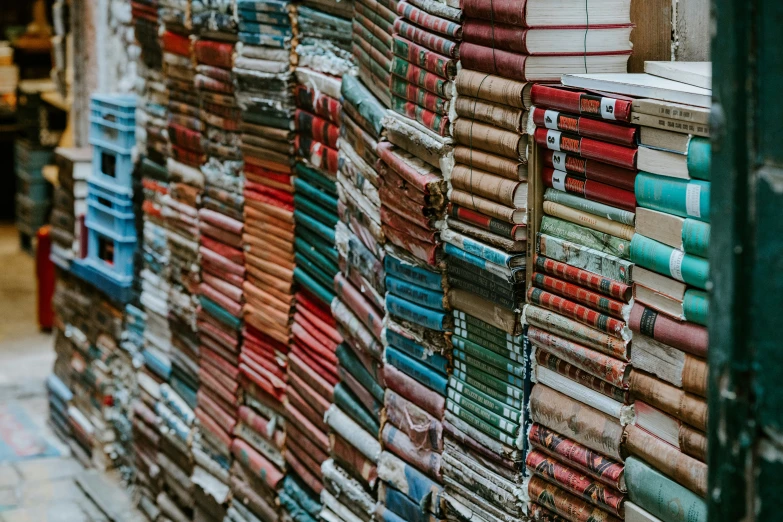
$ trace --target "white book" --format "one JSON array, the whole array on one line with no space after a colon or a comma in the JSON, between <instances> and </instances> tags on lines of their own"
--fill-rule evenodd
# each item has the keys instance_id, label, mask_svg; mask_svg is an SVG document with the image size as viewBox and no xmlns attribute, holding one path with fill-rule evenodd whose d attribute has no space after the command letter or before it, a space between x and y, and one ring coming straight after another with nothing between
<instances>
[{"instance_id":1,"label":"white book","mask_svg":"<svg viewBox=\"0 0 783 522\"><path fill-rule=\"evenodd\" d=\"M661 61L646 61L644 69L645 73L694 86L707 89L711 89L712 85L712 66L711 62L683 62Z\"/></svg>"},{"instance_id":2,"label":"white book","mask_svg":"<svg viewBox=\"0 0 783 522\"><path fill-rule=\"evenodd\" d=\"M701 107L710 107L712 102L712 90L696 87L648 74L608 73L606 74L566 74L562 76L562 82L565 86L645 98L649 98Z\"/></svg>"},{"instance_id":3,"label":"white book","mask_svg":"<svg viewBox=\"0 0 783 522\"><path fill-rule=\"evenodd\" d=\"M663 521L649 513L640 507L629 501L625 503L625 522L663 522Z\"/></svg>"}]
</instances>

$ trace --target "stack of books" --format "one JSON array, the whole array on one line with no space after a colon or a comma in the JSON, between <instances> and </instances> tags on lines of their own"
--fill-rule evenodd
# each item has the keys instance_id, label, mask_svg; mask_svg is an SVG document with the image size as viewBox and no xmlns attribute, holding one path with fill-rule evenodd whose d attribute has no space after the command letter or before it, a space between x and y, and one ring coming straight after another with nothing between
<instances>
[{"instance_id":1,"label":"stack of books","mask_svg":"<svg viewBox=\"0 0 783 522\"><path fill-rule=\"evenodd\" d=\"M641 124L638 163L639 173L635 181L636 211L636 232L630 244L630 259L633 263L633 304L628 325L633 332L632 369L628 379L636 414L635 423L625 429L626 480L630 502L625 505L628 521L669 520L671 516L667 506L675 502L695 520L706 520L707 472L706 458L707 386L707 320L709 301L706 289L709 275L708 255L710 231L710 178L709 109L711 102L709 64L693 63L646 62L645 69L652 73L624 79L625 86L617 87L610 81L603 86L637 97L632 102L632 121Z\"/></svg>"},{"instance_id":2,"label":"stack of books","mask_svg":"<svg viewBox=\"0 0 783 522\"><path fill-rule=\"evenodd\" d=\"M235 97L236 80L232 70L237 28L229 2L205 2L194 0L191 6L192 25L199 38L193 42L193 53L196 63L194 85L199 101L199 115L201 123L201 143L205 161L201 168L205 180L199 203L198 219L200 235L201 281L198 288L199 386L196 413L199 431L193 446L195 463L193 476L196 519L225 516L230 492L228 475L231 459L233 431L238 422L238 409L241 393L239 381L241 359L254 345L243 345L243 288L245 265L242 236L243 230L243 190L241 142L239 123L241 111ZM214 491L209 484L221 484Z\"/></svg>"},{"instance_id":3,"label":"stack of books","mask_svg":"<svg viewBox=\"0 0 783 522\"><path fill-rule=\"evenodd\" d=\"M205 180L199 168L204 158L202 142L203 123L200 117L200 100L194 85L196 73L192 46L189 2L167 2L160 4L160 15L165 27L162 37L163 59L163 76L168 92L168 129L169 149L166 165L169 177L168 192L163 196L161 213L164 219L168 241L168 319L171 341L161 353L146 347L144 360L169 382L167 394L172 404L186 403L194 418L200 381L199 351L200 340L197 331L200 266L198 210ZM166 486L158 497L158 506L165 515L173 519L192 516L194 505L192 490L193 463L190 432L191 424L186 424L165 404L162 389L156 401L156 412L164 424L176 428L163 431L160 443L162 456L167 458L159 463ZM175 489L170 484L179 484Z\"/></svg>"},{"instance_id":4,"label":"stack of books","mask_svg":"<svg viewBox=\"0 0 783 522\"><path fill-rule=\"evenodd\" d=\"M623 519L626 498L621 449L623 427L633 419L628 392L629 383L631 284L634 273L630 255L630 241L634 236L636 163L638 127L631 125L631 100L624 98L535 84L531 91L533 106L530 115L542 165L540 181L544 192L541 218L524 315L527 338L533 349L535 381L530 400L531 426L526 464L529 472L530 515L539 517L549 513L567 517L575 509L609 520ZM570 474L583 474L579 483L563 478Z\"/></svg>"},{"instance_id":5,"label":"stack of books","mask_svg":"<svg viewBox=\"0 0 783 522\"><path fill-rule=\"evenodd\" d=\"M361 0L354 2L354 9L352 23L353 34L352 39L352 51L358 67L358 76L375 97L388 108L392 105L389 89L391 81L392 48L393 44L394 24L398 17L397 10L398 0Z\"/></svg>"},{"instance_id":6,"label":"stack of books","mask_svg":"<svg viewBox=\"0 0 783 522\"><path fill-rule=\"evenodd\" d=\"M92 169L91 161L92 157L92 150L85 148L56 148L55 153L55 162L58 168L58 183L53 190L50 234L52 239L50 258L56 265L65 270L69 269L70 261L82 257L82 241L86 240L83 236L81 227L86 211L87 181Z\"/></svg>"},{"instance_id":7,"label":"stack of books","mask_svg":"<svg viewBox=\"0 0 783 522\"><path fill-rule=\"evenodd\" d=\"M444 466L448 506L459 517L481 517L488 520L523 516L515 496L523 454L525 425L523 412L529 386L529 360L522 344L520 314L524 300L527 199L527 179L526 128L530 86L522 82L478 72L462 69L456 79L456 98L452 100L453 132L455 138L454 165L450 172L448 228L442 232L449 287L449 304L453 310L455 329L451 338L454 370L449 383L446 422L446 448ZM467 18L466 26L475 20Z\"/></svg>"},{"instance_id":8,"label":"stack of books","mask_svg":"<svg viewBox=\"0 0 783 522\"><path fill-rule=\"evenodd\" d=\"M395 52L391 65L392 75L390 80L392 109L416 122L440 136L449 136L449 109L455 70L454 61L459 55L459 42L462 36L461 13L457 5L453 7L436 2L413 2L402 1L397 4L396 11L399 17L394 23Z\"/></svg>"},{"instance_id":9,"label":"stack of books","mask_svg":"<svg viewBox=\"0 0 783 522\"><path fill-rule=\"evenodd\" d=\"M334 389L331 418L336 428L330 436L330 459L321 465L324 488L321 495L325 508L321 516L341 520L346 512L362 520L371 520L374 512L377 480L377 452L365 454L363 441L378 440L383 402L382 372L383 364L380 340L385 308L383 298L385 291L382 262L384 239L380 229L379 175L375 169L378 159L375 152L376 144L383 139L381 121L385 113L384 107L357 77L344 76L342 86L343 105L337 179L339 220L334 230L340 270L334 280L334 289L337 295L331 306L343 343L336 348L338 382ZM378 449L376 441L370 448Z\"/></svg>"}]
</instances>

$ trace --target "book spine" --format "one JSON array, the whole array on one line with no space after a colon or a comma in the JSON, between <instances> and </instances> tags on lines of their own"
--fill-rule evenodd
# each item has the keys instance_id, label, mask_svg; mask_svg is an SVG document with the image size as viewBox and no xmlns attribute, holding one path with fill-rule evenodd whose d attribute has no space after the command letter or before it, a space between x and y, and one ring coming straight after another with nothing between
<instances>
[{"instance_id":1,"label":"book spine","mask_svg":"<svg viewBox=\"0 0 783 522\"><path fill-rule=\"evenodd\" d=\"M434 32L442 34L454 39L461 39L462 33L461 24L444 19L422 10L415 6L404 1L397 3L397 14L417 24Z\"/></svg>"},{"instance_id":2,"label":"book spine","mask_svg":"<svg viewBox=\"0 0 783 522\"><path fill-rule=\"evenodd\" d=\"M507 280L511 279L512 271L503 265L499 265L468 252L448 241L444 246L444 253L457 259L474 266L476 269L488 271L488 273Z\"/></svg>"},{"instance_id":3,"label":"book spine","mask_svg":"<svg viewBox=\"0 0 783 522\"><path fill-rule=\"evenodd\" d=\"M578 303L561 297L538 288L530 288L527 294L528 302L551 310L562 314L567 317L619 338L627 337L626 326L624 321L616 319L588 308Z\"/></svg>"},{"instance_id":4,"label":"book spine","mask_svg":"<svg viewBox=\"0 0 783 522\"><path fill-rule=\"evenodd\" d=\"M450 287L475 294L497 305L508 309L513 310L523 298L515 298L512 296L504 295L500 292L494 291L484 285L473 283L467 279L451 276L456 271L450 269L450 273L448 280Z\"/></svg>"},{"instance_id":5,"label":"book spine","mask_svg":"<svg viewBox=\"0 0 783 522\"><path fill-rule=\"evenodd\" d=\"M490 263L504 267L509 266L513 258L512 256L498 249L486 245L461 234L459 234L447 229L441 233L441 238L458 247L467 253L485 260Z\"/></svg>"},{"instance_id":6,"label":"book spine","mask_svg":"<svg viewBox=\"0 0 783 522\"><path fill-rule=\"evenodd\" d=\"M549 215L544 215L541 222L540 233L571 241L582 246L603 252L621 259L628 260L630 256L630 241L612 235L601 231Z\"/></svg>"},{"instance_id":7,"label":"book spine","mask_svg":"<svg viewBox=\"0 0 783 522\"><path fill-rule=\"evenodd\" d=\"M479 45L518 53L527 54L526 39L527 31L524 27L500 24L493 25L486 21L474 19L466 19L463 25L463 41Z\"/></svg>"},{"instance_id":8,"label":"book spine","mask_svg":"<svg viewBox=\"0 0 783 522\"><path fill-rule=\"evenodd\" d=\"M622 491L621 487L624 473L624 467L620 462L610 459L604 455L572 440L538 423L534 423L529 430L528 439L532 447L545 453L568 465L587 474L618 491Z\"/></svg>"},{"instance_id":9,"label":"book spine","mask_svg":"<svg viewBox=\"0 0 783 522\"><path fill-rule=\"evenodd\" d=\"M383 452L378 463L378 474L381 479L406 495L420 506L426 506L427 510L433 513L440 513L440 498L443 492L443 487L412 466L388 452Z\"/></svg>"},{"instance_id":10,"label":"book spine","mask_svg":"<svg viewBox=\"0 0 783 522\"><path fill-rule=\"evenodd\" d=\"M395 76L391 81L391 91L394 95L414 103L438 115L446 115L448 112L448 105L446 100L435 95L425 90L419 88Z\"/></svg>"},{"instance_id":11,"label":"book spine","mask_svg":"<svg viewBox=\"0 0 783 522\"><path fill-rule=\"evenodd\" d=\"M507 340L504 344L497 344L504 341L500 338L496 337L491 333L479 328L470 327L462 321L456 321L454 332L455 335L491 350L502 355L506 355L510 358L514 357L519 358L523 352L522 345Z\"/></svg>"},{"instance_id":12,"label":"book spine","mask_svg":"<svg viewBox=\"0 0 783 522\"><path fill-rule=\"evenodd\" d=\"M493 399L496 403L512 409L521 411L522 407L522 400L511 396L481 382L477 379L469 376L465 379L458 378L454 375L450 378L454 381L450 383L450 387L460 388L465 386L469 386L473 389L484 394L484 396Z\"/></svg>"},{"instance_id":13,"label":"book spine","mask_svg":"<svg viewBox=\"0 0 783 522\"><path fill-rule=\"evenodd\" d=\"M418 446L434 451L443 452L442 423L425 411L392 391L388 391L385 398L384 403L387 419L396 427L401 430Z\"/></svg>"},{"instance_id":14,"label":"book spine","mask_svg":"<svg viewBox=\"0 0 783 522\"><path fill-rule=\"evenodd\" d=\"M634 212L628 211L609 205L588 199L552 188L547 188L544 194L544 201L549 201L598 216L630 226L634 226L635 216Z\"/></svg>"},{"instance_id":15,"label":"book spine","mask_svg":"<svg viewBox=\"0 0 783 522\"><path fill-rule=\"evenodd\" d=\"M492 154L467 146L457 146L454 150L454 157L455 163L468 165L508 179L520 181L526 179L527 175L527 165L519 160L513 160Z\"/></svg>"},{"instance_id":16,"label":"book spine","mask_svg":"<svg viewBox=\"0 0 783 522\"><path fill-rule=\"evenodd\" d=\"M442 276L436 272L422 268L401 260L391 255L387 255L384 259L384 266L386 273L416 285L424 287L431 290L442 290Z\"/></svg>"},{"instance_id":17,"label":"book spine","mask_svg":"<svg viewBox=\"0 0 783 522\"><path fill-rule=\"evenodd\" d=\"M455 42L409 23L402 18L398 18L395 22L393 28L393 33L401 36L434 52L453 58L459 58L459 47Z\"/></svg>"},{"instance_id":18,"label":"book spine","mask_svg":"<svg viewBox=\"0 0 783 522\"><path fill-rule=\"evenodd\" d=\"M543 84L535 84L531 90L531 98L534 105L549 107L559 110L611 120L630 122L632 103L627 100L620 100L613 98L605 97L553 87ZM463 29L464 34L468 31Z\"/></svg>"},{"instance_id":19,"label":"book spine","mask_svg":"<svg viewBox=\"0 0 783 522\"><path fill-rule=\"evenodd\" d=\"M551 235L537 233L537 253L544 256L605 277L627 284L632 283L632 271L633 263L595 249Z\"/></svg>"},{"instance_id":20,"label":"book spine","mask_svg":"<svg viewBox=\"0 0 783 522\"><path fill-rule=\"evenodd\" d=\"M688 145L687 158L687 162L688 172L691 177L700 180L709 181L711 177L711 147L709 139L697 137L692 137Z\"/></svg>"},{"instance_id":21,"label":"book spine","mask_svg":"<svg viewBox=\"0 0 783 522\"><path fill-rule=\"evenodd\" d=\"M522 400L524 394L521 388L507 383L497 378L478 369L468 365L461 361L455 359L454 364L454 371L453 375L457 378L482 390L482 386L493 389L504 396L517 400Z\"/></svg>"},{"instance_id":22,"label":"book spine","mask_svg":"<svg viewBox=\"0 0 783 522\"><path fill-rule=\"evenodd\" d=\"M674 248L636 233L631 242L630 249L630 257L631 261L646 269L659 273L694 286L705 291L709 275L709 264L707 260L686 254L681 250Z\"/></svg>"},{"instance_id":23,"label":"book spine","mask_svg":"<svg viewBox=\"0 0 783 522\"><path fill-rule=\"evenodd\" d=\"M624 447L630 454L638 457L681 485L703 498L707 497L707 468L706 464L686 455L674 447L644 430L634 425L629 425L626 429Z\"/></svg>"},{"instance_id":24,"label":"book spine","mask_svg":"<svg viewBox=\"0 0 783 522\"><path fill-rule=\"evenodd\" d=\"M384 382L386 387L420 406L429 413L438 418L442 418L445 407L445 398L434 391L423 385L403 372L398 370L393 366L389 364L384 366Z\"/></svg>"},{"instance_id":25,"label":"book spine","mask_svg":"<svg viewBox=\"0 0 783 522\"><path fill-rule=\"evenodd\" d=\"M708 257L709 244L711 227L708 223L689 218L684 220L682 227L682 247L685 252L699 257L706 258Z\"/></svg>"},{"instance_id":26,"label":"book spine","mask_svg":"<svg viewBox=\"0 0 783 522\"><path fill-rule=\"evenodd\" d=\"M516 313L505 309L479 297L464 291L457 289L451 289L448 294L448 299L452 308L463 311L467 314L480 319L485 322L506 333L513 336L519 335L522 326Z\"/></svg>"},{"instance_id":27,"label":"book spine","mask_svg":"<svg viewBox=\"0 0 783 522\"><path fill-rule=\"evenodd\" d=\"M670 384L638 371L632 371L629 379L631 395L636 400L640 400L667 413L697 429L703 432L706 430L707 414L707 405L706 400L686 393L685 391Z\"/></svg>"},{"instance_id":28,"label":"book spine","mask_svg":"<svg viewBox=\"0 0 783 522\"><path fill-rule=\"evenodd\" d=\"M457 142L470 149L479 149L509 159L518 161L525 157L524 148L527 143L527 139L522 137L518 132L507 131L487 124L464 118L458 118L453 127L453 135Z\"/></svg>"},{"instance_id":29,"label":"book spine","mask_svg":"<svg viewBox=\"0 0 783 522\"><path fill-rule=\"evenodd\" d=\"M526 362L522 355L511 352L500 354L456 335L452 337L452 343L455 348L468 355L470 355L482 360L489 364L510 374L520 377L524 377L525 373L524 363Z\"/></svg>"},{"instance_id":30,"label":"book spine","mask_svg":"<svg viewBox=\"0 0 783 522\"><path fill-rule=\"evenodd\" d=\"M466 262L452 256L449 259L447 275L457 277L491 289L509 297L513 295L517 287L514 283L510 283L507 277L500 277L492 273L481 270L477 271L475 265Z\"/></svg>"},{"instance_id":31,"label":"book spine","mask_svg":"<svg viewBox=\"0 0 783 522\"><path fill-rule=\"evenodd\" d=\"M394 54L415 65L440 76L446 78L453 78L456 73L456 65L454 60L414 43L406 40L399 36L395 36L393 42L393 50Z\"/></svg>"},{"instance_id":32,"label":"book spine","mask_svg":"<svg viewBox=\"0 0 783 522\"><path fill-rule=\"evenodd\" d=\"M580 345L536 327L528 327L528 339L535 346L546 351L586 372L598 377L616 387L627 388L626 376L629 367L628 363L620 361L597 351Z\"/></svg>"},{"instance_id":33,"label":"book spine","mask_svg":"<svg viewBox=\"0 0 783 522\"><path fill-rule=\"evenodd\" d=\"M543 154L543 166L566 172L572 175L602 183L630 192L634 191L636 171L618 167L598 161L585 159L575 155L560 151L546 150Z\"/></svg>"},{"instance_id":34,"label":"book spine","mask_svg":"<svg viewBox=\"0 0 783 522\"><path fill-rule=\"evenodd\" d=\"M477 317L465 313L454 309L453 314L455 318L463 322L462 327L483 331L492 336L500 346L506 346L518 348L523 344L523 336L506 333L505 331Z\"/></svg>"},{"instance_id":35,"label":"book spine","mask_svg":"<svg viewBox=\"0 0 783 522\"><path fill-rule=\"evenodd\" d=\"M515 216L515 209L466 191L454 187L449 195L450 201L464 208L469 208L486 216L511 224L515 224L518 220Z\"/></svg>"},{"instance_id":36,"label":"book spine","mask_svg":"<svg viewBox=\"0 0 783 522\"><path fill-rule=\"evenodd\" d=\"M681 180L642 172L637 177L635 183L635 194L639 206L687 218L691 217L708 223L710 219L710 182L695 180Z\"/></svg>"},{"instance_id":37,"label":"book spine","mask_svg":"<svg viewBox=\"0 0 783 522\"><path fill-rule=\"evenodd\" d=\"M690 323L677 321L650 308L645 307L639 303L635 303L629 318L629 325L632 331L641 333L662 343L676 348L701 358L706 358L709 342L707 328Z\"/></svg>"},{"instance_id":38,"label":"book spine","mask_svg":"<svg viewBox=\"0 0 783 522\"><path fill-rule=\"evenodd\" d=\"M339 137L339 127L331 123L324 119L302 110L297 110L295 114L295 126L297 131L304 134L333 148L337 148L337 141Z\"/></svg>"},{"instance_id":39,"label":"book spine","mask_svg":"<svg viewBox=\"0 0 783 522\"><path fill-rule=\"evenodd\" d=\"M469 193L474 193L479 196L489 199L508 207L515 208L514 200L516 191L520 184L520 182L494 175L477 169L467 165L458 164L452 169L451 180L454 187Z\"/></svg>"},{"instance_id":40,"label":"book spine","mask_svg":"<svg viewBox=\"0 0 783 522\"><path fill-rule=\"evenodd\" d=\"M456 98L454 106L457 116L487 123L500 128L515 132L522 132L525 115L525 111L521 109L517 109L473 98L462 96Z\"/></svg>"},{"instance_id":41,"label":"book spine","mask_svg":"<svg viewBox=\"0 0 783 522\"><path fill-rule=\"evenodd\" d=\"M447 402L447 407L449 411L462 420L487 435L500 442L509 446L515 447L522 444L518 439L518 435L512 435L507 433L467 408L449 399ZM475 405L477 412L480 408ZM470 401L465 400L464 403L470 403Z\"/></svg>"},{"instance_id":42,"label":"book spine","mask_svg":"<svg viewBox=\"0 0 783 522\"><path fill-rule=\"evenodd\" d=\"M355 395L350 392L350 388L346 386L345 380L335 387L334 398L334 402L339 408L345 412L356 422L368 432L377 436L380 431L380 426L379 419L375 418ZM324 431L327 431L327 427L323 426Z\"/></svg>"},{"instance_id":43,"label":"book spine","mask_svg":"<svg viewBox=\"0 0 783 522\"><path fill-rule=\"evenodd\" d=\"M447 382L446 378L431 369L392 347L387 347L385 353L386 361L408 375L431 389L444 396L446 395Z\"/></svg>"},{"instance_id":44,"label":"book spine","mask_svg":"<svg viewBox=\"0 0 783 522\"><path fill-rule=\"evenodd\" d=\"M707 522L707 507L705 501L689 490L673 481L635 457L629 457L626 461L626 480L629 487L629 499L652 515L656 516L665 520L679 520L693 522ZM673 518L671 506L679 506Z\"/></svg>"},{"instance_id":45,"label":"book spine","mask_svg":"<svg viewBox=\"0 0 783 522\"><path fill-rule=\"evenodd\" d=\"M339 365L358 381L374 398L377 402L382 403L384 398L384 390L372 376L371 372L367 370L358 357L345 344L341 344L337 349L337 354Z\"/></svg>"},{"instance_id":46,"label":"book spine","mask_svg":"<svg viewBox=\"0 0 783 522\"><path fill-rule=\"evenodd\" d=\"M441 311L445 310L444 305L444 293L433 291L387 275L386 279L386 283L388 291L395 295L419 305Z\"/></svg>"},{"instance_id":47,"label":"book spine","mask_svg":"<svg viewBox=\"0 0 783 522\"><path fill-rule=\"evenodd\" d=\"M600 412L551 389L539 384L533 387L530 399L530 408L532 421L540 424L617 461L621 461L620 448L623 434L623 430L618 421ZM569 412L565 417L562 412Z\"/></svg>"},{"instance_id":48,"label":"book spine","mask_svg":"<svg viewBox=\"0 0 783 522\"><path fill-rule=\"evenodd\" d=\"M539 476L533 476L528 485L528 494L531 500L548 508L572 522L592 522L596 521L607 522L620 522L620 518L615 517L582 499L547 481Z\"/></svg>"},{"instance_id":49,"label":"book spine","mask_svg":"<svg viewBox=\"0 0 783 522\"><path fill-rule=\"evenodd\" d=\"M684 391L706 398L707 396L707 389L708 367L706 361L686 354L685 360L681 374L682 378L682 386Z\"/></svg>"},{"instance_id":50,"label":"book spine","mask_svg":"<svg viewBox=\"0 0 783 522\"><path fill-rule=\"evenodd\" d=\"M563 152L578 155L585 159L601 161L625 169L636 169L637 149L565 133L561 131L547 129L538 127L535 132L535 141L539 145L555 152Z\"/></svg>"},{"instance_id":51,"label":"book spine","mask_svg":"<svg viewBox=\"0 0 783 522\"><path fill-rule=\"evenodd\" d=\"M685 293L683 303L683 312L686 321L704 326L707 326L707 318L709 310L709 295L705 292L692 289L688 289Z\"/></svg>"},{"instance_id":52,"label":"book spine","mask_svg":"<svg viewBox=\"0 0 783 522\"><path fill-rule=\"evenodd\" d=\"M627 146L634 146L636 141L637 127L628 127L599 120L570 115L555 110L551 110L535 107L532 112L533 120L538 127L574 133L583 136Z\"/></svg>"},{"instance_id":53,"label":"book spine","mask_svg":"<svg viewBox=\"0 0 783 522\"><path fill-rule=\"evenodd\" d=\"M589 373L565 361L558 358L545 350L538 350L536 353L536 360L539 366L547 368L552 371L568 378L592 390L596 391L621 403L627 403L629 399L629 395L628 391L612 385L596 376Z\"/></svg>"},{"instance_id":54,"label":"book spine","mask_svg":"<svg viewBox=\"0 0 783 522\"><path fill-rule=\"evenodd\" d=\"M423 307L392 294L387 294L386 299L386 303L387 309L390 314L437 331L444 331L446 327L446 314Z\"/></svg>"},{"instance_id":55,"label":"book spine","mask_svg":"<svg viewBox=\"0 0 783 522\"><path fill-rule=\"evenodd\" d=\"M545 186L571 194L576 194L594 202L616 207L627 212L633 212L636 207L636 198L633 192L610 185L568 174L567 172L556 169L545 168L542 172L542 179Z\"/></svg>"},{"instance_id":56,"label":"book spine","mask_svg":"<svg viewBox=\"0 0 783 522\"><path fill-rule=\"evenodd\" d=\"M397 112L406 116L418 122L430 130L444 137L448 131L449 125L449 120L447 115L440 115L406 99L393 95L392 98L392 109ZM428 76L432 74L425 71Z\"/></svg>"},{"instance_id":57,"label":"book spine","mask_svg":"<svg viewBox=\"0 0 783 522\"><path fill-rule=\"evenodd\" d=\"M428 349L414 341L395 332L387 328L386 333L386 340L388 344L394 347L442 374L447 374L448 363L448 359L439 353L433 353Z\"/></svg>"},{"instance_id":58,"label":"book spine","mask_svg":"<svg viewBox=\"0 0 783 522\"><path fill-rule=\"evenodd\" d=\"M535 271L532 276L532 284L539 288L558 294L564 297L572 299L576 302L609 314L616 318L622 319L626 317L631 307L621 302L620 302L590 291L576 284L570 283Z\"/></svg>"},{"instance_id":59,"label":"book spine","mask_svg":"<svg viewBox=\"0 0 783 522\"><path fill-rule=\"evenodd\" d=\"M441 454L416 447L406 434L396 428L392 424L388 423L383 428L381 439L384 448L387 448L401 458L411 463L429 476L439 481L442 480L441 469Z\"/></svg>"},{"instance_id":60,"label":"book spine","mask_svg":"<svg viewBox=\"0 0 783 522\"><path fill-rule=\"evenodd\" d=\"M527 55L514 53L474 44L472 43L463 43L459 48L460 62L465 68L520 81L527 81L525 70L525 66Z\"/></svg>"},{"instance_id":61,"label":"book spine","mask_svg":"<svg viewBox=\"0 0 783 522\"><path fill-rule=\"evenodd\" d=\"M621 494L596 480L588 477L565 465L542 452L534 450L528 453L525 462L527 467L535 474L555 484L588 502L615 515L622 517L625 497Z\"/></svg>"},{"instance_id":62,"label":"book spine","mask_svg":"<svg viewBox=\"0 0 783 522\"><path fill-rule=\"evenodd\" d=\"M523 380L512 372L507 368L500 368L483 360L482 358L471 355L461 350L455 348L453 352L454 359L483 372L501 381L512 385L521 389L524 385Z\"/></svg>"},{"instance_id":63,"label":"book spine","mask_svg":"<svg viewBox=\"0 0 783 522\"><path fill-rule=\"evenodd\" d=\"M632 287L569 265L541 256L535 255L534 262L536 271L559 277L564 280L584 287L592 289L619 300L623 302L628 302L631 297Z\"/></svg>"},{"instance_id":64,"label":"book spine","mask_svg":"<svg viewBox=\"0 0 783 522\"><path fill-rule=\"evenodd\" d=\"M452 377L449 383L448 398L456 401L456 398L458 394L471 400L495 414L512 422L518 424L522 422L523 418L522 412L491 396L470 385Z\"/></svg>"}]
</instances>

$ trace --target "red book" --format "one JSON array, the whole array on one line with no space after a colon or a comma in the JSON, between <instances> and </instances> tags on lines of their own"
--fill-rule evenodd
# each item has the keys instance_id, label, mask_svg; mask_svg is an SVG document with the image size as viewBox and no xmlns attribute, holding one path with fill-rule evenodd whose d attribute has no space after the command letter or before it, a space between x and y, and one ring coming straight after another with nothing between
<instances>
[{"instance_id":1,"label":"red book","mask_svg":"<svg viewBox=\"0 0 783 522\"><path fill-rule=\"evenodd\" d=\"M609 143L591 138L581 137L574 134L568 134L561 131L542 128L537 128L535 132L535 140L537 144L550 150L575 154L585 158L604 162L619 167L627 169L636 169L637 149Z\"/></svg>"},{"instance_id":2,"label":"red book","mask_svg":"<svg viewBox=\"0 0 783 522\"><path fill-rule=\"evenodd\" d=\"M493 233L515 241L521 241L526 239L527 234L525 225L516 225L504 222L467 208L461 207L453 203L449 203L448 210L449 216L453 218L478 227Z\"/></svg>"},{"instance_id":3,"label":"red book","mask_svg":"<svg viewBox=\"0 0 783 522\"><path fill-rule=\"evenodd\" d=\"M579 195L587 199L633 212L637 206L634 192L623 190L613 186L591 180L568 175L564 172L545 167L542 172L542 179L546 187L555 189Z\"/></svg>"},{"instance_id":4,"label":"red book","mask_svg":"<svg viewBox=\"0 0 783 522\"><path fill-rule=\"evenodd\" d=\"M638 127L621 125L591 118L563 113L558 111L535 107L532 116L537 127L544 127L548 129L570 132L586 137L594 138L628 146L634 146L636 142Z\"/></svg>"},{"instance_id":5,"label":"red book","mask_svg":"<svg viewBox=\"0 0 783 522\"><path fill-rule=\"evenodd\" d=\"M167 30L162 37L162 46L165 51L184 56L190 56L191 44L190 39L186 36L181 35Z\"/></svg>"},{"instance_id":6,"label":"red book","mask_svg":"<svg viewBox=\"0 0 783 522\"><path fill-rule=\"evenodd\" d=\"M614 186L631 192L635 191L635 180L637 172L613 166L599 161L589 160L562 152L557 152L547 149L543 154L544 166L563 171L569 174Z\"/></svg>"},{"instance_id":7,"label":"red book","mask_svg":"<svg viewBox=\"0 0 783 522\"><path fill-rule=\"evenodd\" d=\"M627 99L605 97L585 92L576 91L554 86L535 84L531 90L532 104L569 112L598 117L603 119L630 122L632 102Z\"/></svg>"}]
</instances>

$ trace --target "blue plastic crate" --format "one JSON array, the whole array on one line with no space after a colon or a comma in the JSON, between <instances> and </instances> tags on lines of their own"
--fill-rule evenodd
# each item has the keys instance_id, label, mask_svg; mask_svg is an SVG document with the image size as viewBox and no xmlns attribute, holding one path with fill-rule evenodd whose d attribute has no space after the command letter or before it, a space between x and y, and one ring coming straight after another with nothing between
<instances>
[{"instance_id":1,"label":"blue plastic crate","mask_svg":"<svg viewBox=\"0 0 783 522\"><path fill-rule=\"evenodd\" d=\"M95 269L113 278L120 284L131 284L134 276L133 270L136 239L129 240L107 230L92 228L88 225L87 230L88 237L87 252L87 258Z\"/></svg>"},{"instance_id":2,"label":"blue plastic crate","mask_svg":"<svg viewBox=\"0 0 783 522\"><path fill-rule=\"evenodd\" d=\"M87 200L87 207L86 224L88 228L92 228L104 232L113 233L124 240L131 241L136 239L135 218L133 211L132 202L127 195L113 193L103 189L95 184L90 184Z\"/></svg>"},{"instance_id":3,"label":"blue plastic crate","mask_svg":"<svg viewBox=\"0 0 783 522\"><path fill-rule=\"evenodd\" d=\"M105 95L93 94L91 98L90 109L91 107L91 119L102 121L110 122L126 126L135 126L135 116L137 101L136 95Z\"/></svg>"},{"instance_id":4,"label":"blue plastic crate","mask_svg":"<svg viewBox=\"0 0 783 522\"><path fill-rule=\"evenodd\" d=\"M93 172L90 181L96 182L109 187L114 191L132 196L133 192L132 185L132 178L133 166L131 154L108 144L102 145L94 145L93 166Z\"/></svg>"},{"instance_id":5,"label":"blue plastic crate","mask_svg":"<svg viewBox=\"0 0 783 522\"><path fill-rule=\"evenodd\" d=\"M107 121L90 118L91 125L89 141L94 145L102 145L109 144L130 152L135 143L135 126L128 126Z\"/></svg>"},{"instance_id":6,"label":"blue plastic crate","mask_svg":"<svg viewBox=\"0 0 783 522\"><path fill-rule=\"evenodd\" d=\"M97 288L109 297L112 301L123 304L129 302L133 296L132 286L132 282L123 282L116 279L112 274L97 267L91 259L73 260L70 266L70 270L72 274Z\"/></svg>"},{"instance_id":7,"label":"blue plastic crate","mask_svg":"<svg viewBox=\"0 0 783 522\"><path fill-rule=\"evenodd\" d=\"M51 199L52 186L46 179L17 170L17 185L16 189L17 193L25 196L34 201L43 202Z\"/></svg>"}]
</instances>

